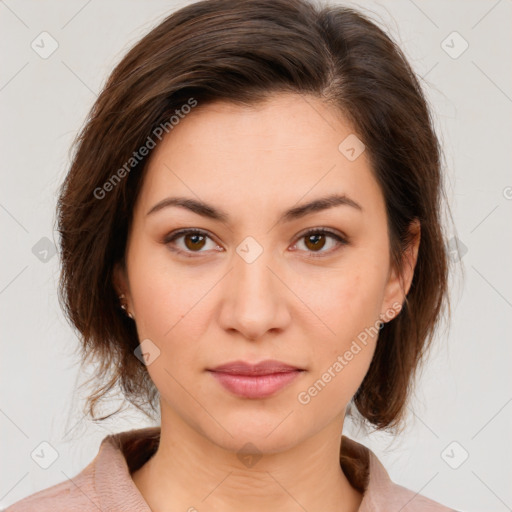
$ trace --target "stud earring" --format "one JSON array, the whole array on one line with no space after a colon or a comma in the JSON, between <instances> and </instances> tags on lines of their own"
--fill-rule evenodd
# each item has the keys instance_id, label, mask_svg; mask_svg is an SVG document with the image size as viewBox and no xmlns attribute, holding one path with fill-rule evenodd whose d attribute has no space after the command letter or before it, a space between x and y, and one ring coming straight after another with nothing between
<instances>
[{"instance_id":1,"label":"stud earring","mask_svg":"<svg viewBox=\"0 0 512 512\"><path fill-rule=\"evenodd\" d=\"M134 317L132 314L132 313L127 310L127 306L125 300L125 294L121 294L119 297L120 302L120 306L125 312L129 318L134 319Z\"/></svg>"}]
</instances>

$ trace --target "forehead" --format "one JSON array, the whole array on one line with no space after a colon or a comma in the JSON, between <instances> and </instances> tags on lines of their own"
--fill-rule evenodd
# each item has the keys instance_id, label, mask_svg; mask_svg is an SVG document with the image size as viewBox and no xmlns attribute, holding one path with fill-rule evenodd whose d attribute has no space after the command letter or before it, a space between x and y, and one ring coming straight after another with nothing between
<instances>
[{"instance_id":1,"label":"forehead","mask_svg":"<svg viewBox=\"0 0 512 512\"><path fill-rule=\"evenodd\" d=\"M382 203L380 190L373 176L368 158L364 150L356 160L349 160L340 149L340 144L349 137L355 137L353 127L332 107L313 97L294 94L280 94L254 106L243 106L221 101L198 106L180 120L155 148L148 163L139 202L145 212L157 201L169 194L195 196L202 199L214 198L226 205L224 209L246 205L273 211L299 202L302 197L309 200L327 193L340 193L349 195L359 203Z\"/></svg>"}]
</instances>

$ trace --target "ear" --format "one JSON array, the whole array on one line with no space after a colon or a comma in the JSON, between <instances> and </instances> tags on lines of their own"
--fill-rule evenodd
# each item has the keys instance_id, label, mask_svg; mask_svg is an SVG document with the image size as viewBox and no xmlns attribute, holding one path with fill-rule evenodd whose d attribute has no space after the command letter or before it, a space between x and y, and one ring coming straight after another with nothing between
<instances>
[{"instance_id":1,"label":"ear","mask_svg":"<svg viewBox=\"0 0 512 512\"><path fill-rule=\"evenodd\" d=\"M115 262L113 269L113 274L112 283L117 295L125 294L126 300L130 301L129 300L129 285L125 265L121 262Z\"/></svg>"},{"instance_id":2,"label":"ear","mask_svg":"<svg viewBox=\"0 0 512 512\"><path fill-rule=\"evenodd\" d=\"M414 219L409 226L409 243L402 255L402 268L400 272L393 263L386 286L385 296L381 313L382 320L385 322L392 320L400 311L411 286L417 261L419 247L421 236L421 226L418 219Z\"/></svg>"}]
</instances>

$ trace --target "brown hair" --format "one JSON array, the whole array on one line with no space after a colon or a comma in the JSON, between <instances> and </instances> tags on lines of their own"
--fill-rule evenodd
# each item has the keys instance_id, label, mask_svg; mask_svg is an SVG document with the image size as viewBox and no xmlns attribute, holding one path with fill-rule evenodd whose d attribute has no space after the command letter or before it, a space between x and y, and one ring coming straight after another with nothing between
<instances>
[{"instance_id":1,"label":"brown hair","mask_svg":"<svg viewBox=\"0 0 512 512\"><path fill-rule=\"evenodd\" d=\"M306 0L208 0L193 3L171 14L145 36L124 57L111 74L76 141L72 164L61 190L58 207L62 268L59 295L63 308L80 335L83 363L94 358L99 365L93 378L97 385L87 401L87 413L95 420L95 407L118 384L127 400L151 417L157 409L158 393L145 367L133 353L139 344L135 324L121 310L112 279L115 262L123 262L127 236L131 224L133 207L142 183L148 157L134 159L134 153L192 98L201 106L217 99L252 106L279 92L313 95L331 105L352 124L358 137L364 142L377 180L385 197L392 261L400 270L404 250L409 246L408 227L415 218L421 222L421 241L412 284L400 315L382 327L371 366L352 402L362 417L379 429L390 429L401 423L416 371L430 344L447 298L448 262L440 218L442 197L441 152L427 103L418 80L400 49L378 26L356 10L340 6L315 6Z\"/></svg>"}]
</instances>

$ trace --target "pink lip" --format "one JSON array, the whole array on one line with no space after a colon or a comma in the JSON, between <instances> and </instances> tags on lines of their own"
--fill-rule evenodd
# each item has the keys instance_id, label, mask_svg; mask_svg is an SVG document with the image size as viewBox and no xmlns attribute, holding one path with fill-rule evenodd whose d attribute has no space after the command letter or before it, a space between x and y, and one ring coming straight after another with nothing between
<instances>
[{"instance_id":1,"label":"pink lip","mask_svg":"<svg viewBox=\"0 0 512 512\"><path fill-rule=\"evenodd\" d=\"M218 366L208 371L216 378L221 385L229 391L238 396L246 398L267 398L283 388L296 378L304 370L279 361L271 360L267 360L254 365L241 361L237 361Z\"/></svg>"}]
</instances>

